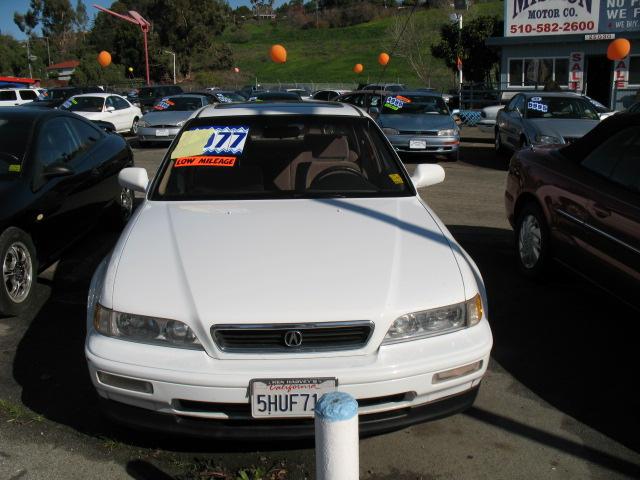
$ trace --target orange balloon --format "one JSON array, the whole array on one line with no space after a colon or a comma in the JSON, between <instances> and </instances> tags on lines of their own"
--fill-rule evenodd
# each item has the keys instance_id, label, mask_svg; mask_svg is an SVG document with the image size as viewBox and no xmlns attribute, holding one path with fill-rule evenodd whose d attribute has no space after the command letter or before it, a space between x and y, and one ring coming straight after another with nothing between
<instances>
[{"instance_id":1,"label":"orange balloon","mask_svg":"<svg viewBox=\"0 0 640 480\"><path fill-rule=\"evenodd\" d=\"M353 68L353 72L357 74L358 74L362 73L364 69L363 65L358 63Z\"/></svg>"},{"instance_id":2,"label":"orange balloon","mask_svg":"<svg viewBox=\"0 0 640 480\"><path fill-rule=\"evenodd\" d=\"M609 44L607 51L607 58L610 60L621 60L629 55L631 47L629 40L622 38L614 40Z\"/></svg>"},{"instance_id":3,"label":"orange balloon","mask_svg":"<svg viewBox=\"0 0 640 480\"><path fill-rule=\"evenodd\" d=\"M237 67L235 67L234 70L235 73L239 73L240 71L241 70Z\"/></svg>"},{"instance_id":4,"label":"orange balloon","mask_svg":"<svg viewBox=\"0 0 640 480\"><path fill-rule=\"evenodd\" d=\"M387 65L390 59L390 57L387 53L383 52L379 54L378 59L379 64L383 66Z\"/></svg>"},{"instance_id":5,"label":"orange balloon","mask_svg":"<svg viewBox=\"0 0 640 480\"><path fill-rule=\"evenodd\" d=\"M106 67L110 65L112 60L111 55L109 52L105 51L101 51L98 56L97 59L98 63L103 67Z\"/></svg>"},{"instance_id":6,"label":"orange balloon","mask_svg":"<svg viewBox=\"0 0 640 480\"><path fill-rule=\"evenodd\" d=\"M270 52L270 56L273 62L278 63L285 63L287 58L287 52L285 48L281 45L276 44L271 47Z\"/></svg>"}]
</instances>

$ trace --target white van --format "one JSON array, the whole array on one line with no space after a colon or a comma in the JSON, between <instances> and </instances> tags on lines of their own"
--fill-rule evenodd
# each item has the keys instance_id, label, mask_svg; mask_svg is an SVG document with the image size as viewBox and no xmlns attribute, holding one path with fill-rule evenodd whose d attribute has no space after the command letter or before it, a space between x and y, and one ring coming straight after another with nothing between
<instances>
[{"instance_id":1,"label":"white van","mask_svg":"<svg viewBox=\"0 0 640 480\"><path fill-rule=\"evenodd\" d=\"M0 106L15 106L34 101L38 98L38 93L35 89L23 88L8 88L6 89L0 89Z\"/></svg>"}]
</instances>

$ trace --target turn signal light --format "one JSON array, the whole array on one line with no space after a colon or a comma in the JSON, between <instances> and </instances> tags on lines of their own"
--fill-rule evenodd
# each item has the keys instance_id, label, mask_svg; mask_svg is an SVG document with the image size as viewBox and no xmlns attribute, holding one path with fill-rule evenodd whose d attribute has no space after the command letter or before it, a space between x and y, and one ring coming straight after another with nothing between
<instances>
[{"instance_id":1,"label":"turn signal light","mask_svg":"<svg viewBox=\"0 0 640 480\"><path fill-rule=\"evenodd\" d=\"M462 377L478 371L482 368L483 360L481 360L474 363L448 370L435 374L432 378L432 383L434 384Z\"/></svg>"}]
</instances>

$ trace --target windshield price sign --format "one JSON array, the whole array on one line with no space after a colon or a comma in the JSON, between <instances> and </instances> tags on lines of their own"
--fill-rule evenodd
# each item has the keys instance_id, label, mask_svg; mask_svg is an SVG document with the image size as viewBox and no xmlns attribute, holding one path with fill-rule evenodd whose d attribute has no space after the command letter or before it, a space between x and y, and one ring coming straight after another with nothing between
<instances>
[{"instance_id":1,"label":"windshield price sign","mask_svg":"<svg viewBox=\"0 0 640 480\"><path fill-rule=\"evenodd\" d=\"M540 2L535 0L505 0L505 36L525 36L596 33L598 29L599 11L599 0L548 0Z\"/></svg>"}]
</instances>

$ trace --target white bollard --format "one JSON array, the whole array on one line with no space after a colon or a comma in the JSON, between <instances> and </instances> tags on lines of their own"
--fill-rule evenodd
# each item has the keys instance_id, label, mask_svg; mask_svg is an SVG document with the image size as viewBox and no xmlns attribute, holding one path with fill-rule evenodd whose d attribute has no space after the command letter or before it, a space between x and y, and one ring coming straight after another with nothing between
<instances>
[{"instance_id":1,"label":"white bollard","mask_svg":"<svg viewBox=\"0 0 640 480\"><path fill-rule=\"evenodd\" d=\"M358 421L358 403L349 393L335 391L324 394L318 402L315 408L315 438L316 480L359 480L359 444Z\"/></svg>"}]
</instances>

